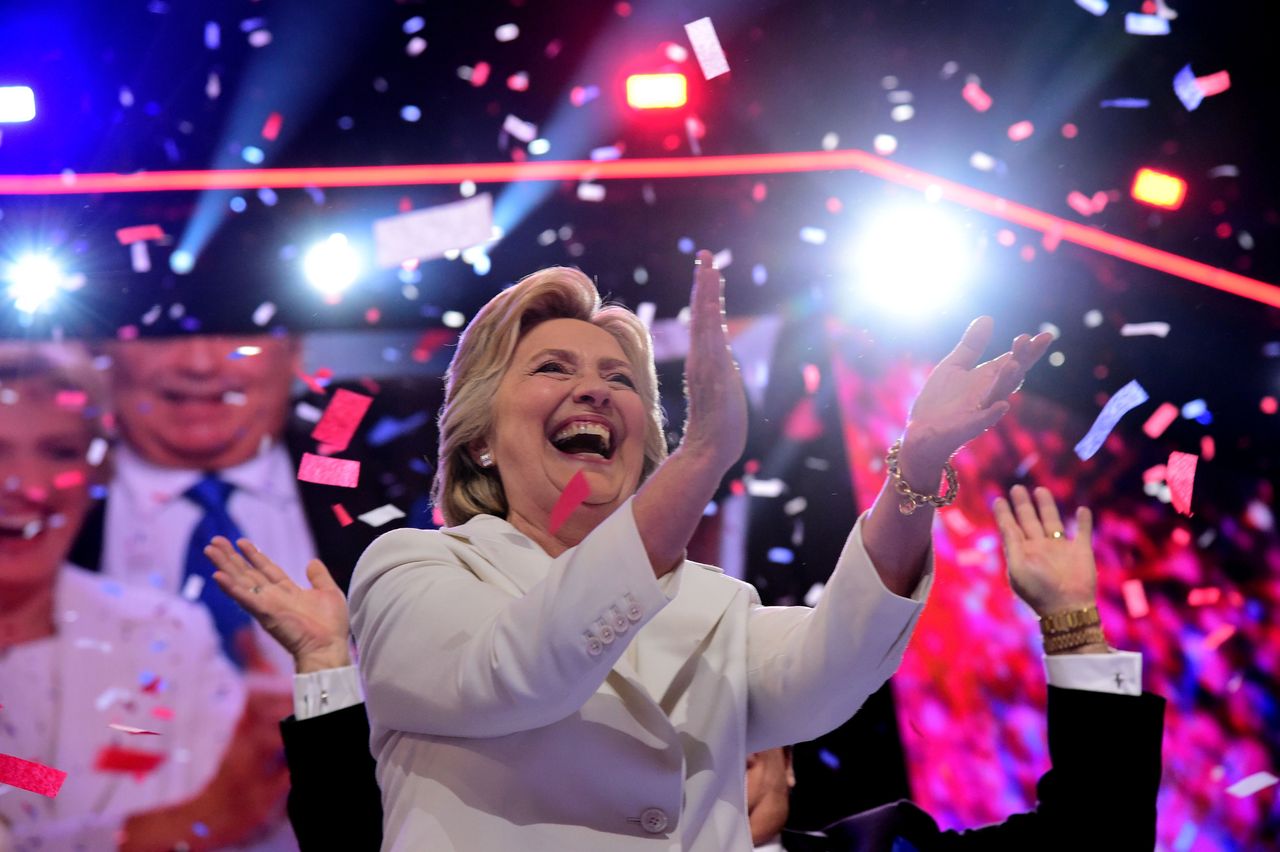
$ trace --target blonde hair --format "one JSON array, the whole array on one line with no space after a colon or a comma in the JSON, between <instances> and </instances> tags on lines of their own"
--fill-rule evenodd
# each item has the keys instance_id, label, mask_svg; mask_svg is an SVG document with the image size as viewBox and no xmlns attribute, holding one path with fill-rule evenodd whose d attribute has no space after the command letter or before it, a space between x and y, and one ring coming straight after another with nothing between
<instances>
[{"instance_id":1,"label":"blonde hair","mask_svg":"<svg viewBox=\"0 0 1280 852\"><path fill-rule=\"evenodd\" d=\"M23 383L34 384L56 400L60 391L84 394L83 416L92 436L110 442L114 436L108 383L102 371L95 366L86 346L72 342L46 342L0 341L0 391L12 384ZM110 477L109 458L98 466L93 479L102 483ZM0 404L21 404L21 397L14 402L0 397Z\"/></svg>"},{"instance_id":2,"label":"blonde hair","mask_svg":"<svg viewBox=\"0 0 1280 852\"><path fill-rule=\"evenodd\" d=\"M445 395L439 418L438 464L431 495L448 525L460 525L479 513L505 517L508 503L497 473L477 465L468 452L468 446L489 434L493 424L491 404L522 335L546 320L565 318L586 321L613 335L635 372L635 385L648 415L641 482L651 474L667 455L654 358L648 330L635 314L621 305L604 305L594 284L581 270L552 266L529 275L493 298L479 311L462 334L445 377Z\"/></svg>"}]
</instances>

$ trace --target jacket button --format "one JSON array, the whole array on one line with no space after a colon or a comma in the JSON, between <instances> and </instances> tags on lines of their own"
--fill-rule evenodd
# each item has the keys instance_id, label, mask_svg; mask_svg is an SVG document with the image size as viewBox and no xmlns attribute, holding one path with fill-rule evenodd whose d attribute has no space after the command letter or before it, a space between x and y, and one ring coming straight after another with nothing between
<instances>
[{"instance_id":1,"label":"jacket button","mask_svg":"<svg viewBox=\"0 0 1280 852\"><path fill-rule=\"evenodd\" d=\"M630 622L615 608L611 609L612 623L614 630L618 633L624 633L630 628Z\"/></svg>"},{"instance_id":2,"label":"jacket button","mask_svg":"<svg viewBox=\"0 0 1280 852\"><path fill-rule=\"evenodd\" d=\"M648 808L641 813L640 818L640 823L643 830L652 834L659 834L664 832L668 826L669 820L667 815L661 808Z\"/></svg>"},{"instance_id":3,"label":"jacket button","mask_svg":"<svg viewBox=\"0 0 1280 852\"><path fill-rule=\"evenodd\" d=\"M603 650L603 645L599 638L593 635L589 635L586 640L587 648L588 653L592 656L599 656Z\"/></svg>"},{"instance_id":4,"label":"jacket button","mask_svg":"<svg viewBox=\"0 0 1280 852\"><path fill-rule=\"evenodd\" d=\"M610 644L615 640L616 636L613 628L601 621L597 632L600 639L602 641L606 644Z\"/></svg>"},{"instance_id":5,"label":"jacket button","mask_svg":"<svg viewBox=\"0 0 1280 852\"><path fill-rule=\"evenodd\" d=\"M632 622L638 622L644 614L638 604L632 604L627 611L627 618Z\"/></svg>"}]
</instances>

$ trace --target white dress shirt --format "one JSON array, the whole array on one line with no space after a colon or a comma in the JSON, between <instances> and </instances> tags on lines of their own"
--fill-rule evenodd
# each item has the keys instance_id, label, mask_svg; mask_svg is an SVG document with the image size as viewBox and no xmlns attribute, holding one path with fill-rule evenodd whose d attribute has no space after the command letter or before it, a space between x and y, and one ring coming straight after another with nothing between
<instances>
[{"instance_id":1,"label":"white dress shirt","mask_svg":"<svg viewBox=\"0 0 1280 852\"><path fill-rule=\"evenodd\" d=\"M204 471L157 467L122 445L115 456L115 470L107 504L102 564L102 573L128 584L146 585L176 594L182 593L187 552L192 534L203 516L203 509L181 495L205 475ZM304 567L317 553L299 495L293 463L283 447L276 444L242 464L216 472L235 487L228 501L228 512L243 532L284 570L294 581L308 588ZM291 656L254 623L259 649L281 674L276 688L287 692L293 668Z\"/></svg>"}]
</instances>

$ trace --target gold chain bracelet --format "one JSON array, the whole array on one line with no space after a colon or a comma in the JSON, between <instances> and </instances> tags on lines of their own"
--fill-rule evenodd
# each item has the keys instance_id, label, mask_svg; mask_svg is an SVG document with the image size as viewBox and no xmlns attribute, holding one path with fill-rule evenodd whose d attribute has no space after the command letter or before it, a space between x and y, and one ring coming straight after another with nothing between
<instances>
[{"instance_id":1,"label":"gold chain bracelet","mask_svg":"<svg viewBox=\"0 0 1280 852\"><path fill-rule=\"evenodd\" d=\"M944 473L946 481L946 493L936 495L924 494L914 491L903 478L898 465L899 455L902 448L902 440L898 439L891 446L885 459L895 492L899 495L899 511L905 515L910 515L918 508L928 505L938 508L949 506L954 502L958 493L958 480L956 471L948 460L944 465Z\"/></svg>"}]
</instances>

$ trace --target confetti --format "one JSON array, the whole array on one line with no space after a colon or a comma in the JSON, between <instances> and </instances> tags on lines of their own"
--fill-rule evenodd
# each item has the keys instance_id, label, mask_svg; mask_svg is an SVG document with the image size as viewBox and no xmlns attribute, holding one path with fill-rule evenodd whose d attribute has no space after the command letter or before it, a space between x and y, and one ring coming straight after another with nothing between
<instances>
[{"instance_id":1,"label":"confetti","mask_svg":"<svg viewBox=\"0 0 1280 852\"><path fill-rule=\"evenodd\" d=\"M711 20L708 16L685 25L685 30L705 79L709 80L729 72L729 66Z\"/></svg>"},{"instance_id":2,"label":"confetti","mask_svg":"<svg viewBox=\"0 0 1280 852\"><path fill-rule=\"evenodd\" d=\"M1008 128L1008 137L1015 142L1022 141L1033 135L1034 130L1034 126L1031 121L1024 120L1016 123Z\"/></svg>"},{"instance_id":3,"label":"confetti","mask_svg":"<svg viewBox=\"0 0 1280 852\"><path fill-rule=\"evenodd\" d=\"M1135 98L1119 98L1100 101L1100 108L1142 109L1150 107L1150 103L1149 99Z\"/></svg>"},{"instance_id":4,"label":"confetti","mask_svg":"<svg viewBox=\"0 0 1280 852\"><path fill-rule=\"evenodd\" d=\"M405 513L392 504L387 504L359 515L358 519L372 527L380 527L393 520L405 517Z\"/></svg>"},{"instance_id":5,"label":"confetti","mask_svg":"<svg viewBox=\"0 0 1280 852\"><path fill-rule=\"evenodd\" d=\"M425 260L439 257L452 250L459 250L487 242L493 236L493 215L492 196L486 192L470 198L433 207L375 220L373 228L377 263L383 268L392 268L411 260Z\"/></svg>"},{"instance_id":6,"label":"confetti","mask_svg":"<svg viewBox=\"0 0 1280 852\"><path fill-rule=\"evenodd\" d=\"M509 113L503 121L502 130L521 142L527 144L538 136L536 124L524 121Z\"/></svg>"},{"instance_id":7,"label":"confetti","mask_svg":"<svg viewBox=\"0 0 1280 852\"><path fill-rule=\"evenodd\" d=\"M962 88L962 96L969 105L978 112L985 112L990 109L993 103L992 99L981 87L977 82L969 82Z\"/></svg>"},{"instance_id":8,"label":"confetti","mask_svg":"<svg viewBox=\"0 0 1280 852\"><path fill-rule=\"evenodd\" d=\"M1109 4L1107 0L1075 0L1076 5L1096 16L1101 16L1105 14L1109 8Z\"/></svg>"},{"instance_id":9,"label":"confetti","mask_svg":"<svg viewBox=\"0 0 1280 852\"><path fill-rule=\"evenodd\" d=\"M189 601L195 601L199 599L204 588L205 578L198 574L191 574L186 579L181 590L181 597Z\"/></svg>"},{"instance_id":10,"label":"confetti","mask_svg":"<svg viewBox=\"0 0 1280 852\"><path fill-rule=\"evenodd\" d=\"M351 439L373 400L371 397L344 389L338 389L326 408L322 417L313 430L310 436L316 441L329 445L333 452L341 452L349 446Z\"/></svg>"},{"instance_id":11,"label":"confetti","mask_svg":"<svg viewBox=\"0 0 1280 852\"><path fill-rule=\"evenodd\" d=\"M784 565L792 564L794 560L794 552L788 548L782 547L773 547L768 550L767 555L767 559L772 563Z\"/></svg>"},{"instance_id":12,"label":"confetti","mask_svg":"<svg viewBox=\"0 0 1280 852\"><path fill-rule=\"evenodd\" d=\"M1236 782L1227 788L1228 793L1238 798L1248 797L1262 790L1277 784L1280 779L1266 771L1259 771Z\"/></svg>"},{"instance_id":13,"label":"confetti","mask_svg":"<svg viewBox=\"0 0 1280 852\"><path fill-rule=\"evenodd\" d=\"M67 470L59 473L54 477L52 485L55 489L62 490L81 486L85 484L85 476L83 471L79 470Z\"/></svg>"},{"instance_id":14,"label":"confetti","mask_svg":"<svg viewBox=\"0 0 1280 852\"><path fill-rule=\"evenodd\" d=\"M111 745L99 750L94 763L94 770L108 772L126 772L141 776L154 770L166 759L164 754Z\"/></svg>"},{"instance_id":15,"label":"confetti","mask_svg":"<svg viewBox=\"0 0 1280 852\"><path fill-rule=\"evenodd\" d=\"M416 430L427 424L432 416L427 412L421 411L404 418L399 419L389 416L385 416L376 422L367 435L367 442L374 447L380 447Z\"/></svg>"},{"instance_id":16,"label":"confetti","mask_svg":"<svg viewBox=\"0 0 1280 852\"><path fill-rule=\"evenodd\" d=\"M159 732L116 723L109 723L108 727L121 732L132 735L145 735L160 736Z\"/></svg>"},{"instance_id":17,"label":"confetti","mask_svg":"<svg viewBox=\"0 0 1280 852\"><path fill-rule=\"evenodd\" d=\"M1175 510L1184 515L1191 516L1191 500L1198 457L1197 455L1173 451L1170 456L1166 466L1166 481L1170 489L1170 497Z\"/></svg>"},{"instance_id":18,"label":"confetti","mask_svg":"<svg viewBox=\"0 0 1280 852\"><path fill-rule=\"evenodd\" d=\"M148 240L161 240L166 236L160 226L155 224L122 227L116 231L116 238L122 246Z\"/></svg>"},{"instance_id":19,"label":"confetti","mask_svg":"<svg viewBox=\"0 0 1280 852\"><path fill-rule=\"evenodd\" d=\"M746 489L749 496L773 498L780 496L785 490L785 483L780 479L757 479L749 476L745 481Z\"/></svg>"},{"instance_id":20,"label":"confetti","mask_svg":"<svg viewBox=\"0 0 1280 852\"><path fill-rule=\"evenodd\" d=\"M1204 641L1205 647L1209 650L1216 650L1236 633L1237 629L1235 625L1227 624L1221 624L1206 636Z\"/></svg>"},{"instance_id":21,"label":"confetti","mask_svg":"<svg viewBox=\"0 0 1280 852\"><path fill-rule=\"evenodd\" d=\"M1221 598L1221 589L1215 587L1194 588L1189 592L1187 601L1188 605L1194 607L1211 605L1218 603Z\"/></svg>"},{"instance_id":22,"label":"confetti","mask_svg":"<svg viewBox=\"0 0 1280 852\"><path fill-rule=\"evenodd\" d=\"M1129 616L1135 619L1145 617L1149 612L1149 605L1142 582L1138 579L1130 579L1122 582L1122 593Z\"/></svg>"},{"instance_id":23,"label":"confetti","mask_svg":"<svg viewBox=\"0 0 1280 852\"><path fill-rule=\"evenodd\" d=\"M1174 75L1173 82L1173 87L1176 95L1188 111L1193 111L1198 108L1205 96L1205 92L1201 87L1191 68L1190 64L1187 64Z\"/></svg>"},{"instance_id":24,"label":"confetti","mask_svg":"<svg viewBox=\"0 0 1280 852\"><path fill-rule=\"evenodd\" d=\"M331 508L339 522L340 526L345 527L350 525L355 522L349 513L342 504L333 504Z\"/></svg>"},{"instance_id":25,"label":"confetti","mask_svg":"<svg viewBox=\"0 0 1280 852\"><path fill-rule=\"evenodd\" d=\"M1209 75L1195 78L1205 98L1211 96L1227 91L1230 87L1231 83L1229 73L1225 70Z\"/></svg>"},{"instance_id":26,"label":"confetti","mask_svg":"<svg viewBox=\"0 0 1280 852\"><path fill-rule=\"evenodd\" d=\"M561 494L552 510L549 521L548 531L551 535L555 535L572 514L590 495L590 487L583 472L580 468L572 477Z\"/></svg>"},{"instance_id":27,"label":"confetti","mask_svg":"<svg viewBox=\"0 0 1280 852\"><path fill-rule=\"evenodd\" d=\"M271 302L263 302L254 311L252 315L252 320L254 324L260 327L266 326L274 316L277 309L275 304Z\"/></svg>"},{"instance_id":28,"label":"confetti","mask_svg":"<svg viewBox=\"0 0 1280 852\"><path fill-rule=\"evenodd\" d=\"M1125 323L1120 330L1121 335L1125 337L1142 336L1157 336L1163 338L1167 336L1171 328L1169 323L1156 321L1157 322L1133 323Z\"/></svg>"},{"instance_id":29,"label":"confetti","mask_svg":"<svg viewBox=\"0 0 1280 852\"><path fill-rule=\"evenodd\" d=\"M278 138L282 125L283 120L282 115L278 112L271 112L264 122L261 132L262 137L269 141L274 141Z\"/></svg>"},{"instance_id":30,"label":"confetti","mask_svg":"<svg viewBox=\"0 0 1280 852\"><path fill-rule=\"evenodd\" d=\"M505 43L515 40L519 35L519 26L513 23L509 23L499 26L495 31L495 37L497 41Z\"/></svg>"},{"instance_id":31,"label":"confetti","mask_svg":"<svg viewBox=\"0 0 1280 852\"><path fill-rule=\"evenodd\" d=\"M606 195L606 189L603 185L589 182L580 182L577 187L577 196L579 200L590 202L598 202L603 201Z\"/></svg>"},{"instance_id":32,"label":"confetti","mask_svg":"<svg viewBox=\"0 0 1280 852\"><path fill-rule=\"evenodd\" d=\"M1093 202L1089 197L1078 191L1073 191L1067 195L1067 205L1082 216L1091 216L1095 212Z\"/></svg>"},{"instance_id":33,"label":"confetti","mask_svg":"<svg viewBox=\"0 0 1280 852\"><path fill-rule=\"evenodd\" d=\"M808 226L801 228L799 236L802 241L814 245L821 245L825 243L827 238L827 232L823 229L817 227Z\"/></svg>"},{"instance_id":34,"label":"confetti","mask_svg":"<svg viewBox=\"0 0 1280 852\"><path fill-rule=\"evenodd\" d=\"M0 783L29 791L51 798L56 797L67 776L66 772L39 763L0 753Z\"/></svg>"},{"instance_id":35,"label":"confetti","mask_svg":"<svg viewBox=\"0 0 1280 852\"><path fill-rule=\"evenodd\" d=\"M328 458L310 453L303 453L297 476L300 481L342 487L353 488L357 486L361 463L355 460Z\"/></svg>"},{"instance_id":36,"label":"confetti","mask_svg":"<svg viewBox=\"0 0 1280 852\"><path fill-rule=\"evenodd\" d=\"M1145 434L1150 438L1155 439L1165 432L1169 425L1177 418L1179 411L1177 407L1171 403L1165 401L1149 417L1142 427Z\"/></svg>"},{"instance_id":37,"label":"confetti","mask_svg":"<svg viewBox=\"0 0 1280 852\"><path fill-rule=\"evenodd\" d=\"M1149 36L1168 35L1170 31L1170 25L1168 20L1158 15L1149 15L1137 13L1126 13L1125 18L1125 31L1130 34Z\"/></svg>"},{"instance_id":38,"label":"confetti","mask_svg":"<svg viewBox=\"0 0 1280 852\"><path fill-rule=\"evenodd\" d=\"M1148 400L1149 396L1136 380L1132 380L1113 395L1106 403L1087 433L1075 447L1075 452L1081 460L1087 460L1095 454L1124 414Z\"/></svg>"}]
</instances>

